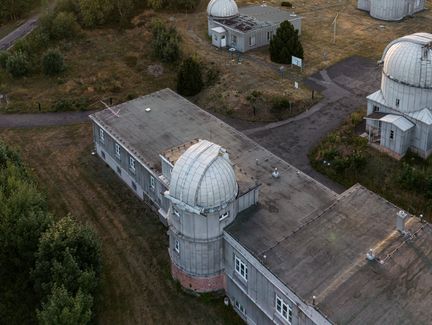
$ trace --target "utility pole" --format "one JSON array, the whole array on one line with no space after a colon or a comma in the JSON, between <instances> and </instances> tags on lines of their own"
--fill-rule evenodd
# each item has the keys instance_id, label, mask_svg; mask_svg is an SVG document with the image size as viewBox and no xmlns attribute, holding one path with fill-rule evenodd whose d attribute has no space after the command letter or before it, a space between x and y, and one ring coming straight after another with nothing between
<instances>
[{"instance_id":1,"label":"utility pole","mask_svg":"<svg viewBox=\"0 0 432 325\"><path fill-rule=\"evenodd\" d=\"M338 12L334 19L332 23L333 27L333 44L337 43L336 42L336 38L337 26L337 21L339 13L340 12Z\"/></svg>"}]
</instances>

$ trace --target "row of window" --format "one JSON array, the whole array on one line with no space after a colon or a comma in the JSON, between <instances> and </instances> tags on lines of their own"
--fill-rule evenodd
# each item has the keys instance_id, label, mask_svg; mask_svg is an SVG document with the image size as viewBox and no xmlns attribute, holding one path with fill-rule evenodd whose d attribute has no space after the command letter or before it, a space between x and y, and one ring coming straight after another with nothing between
<instances>
[{"instance_id":1,"label":"row of window","mask_svg":"<svg viewBox=\"0 0 432 325\"><path fill-rule=\"evenodd\" d=\"M276 294L275 305L276 312L285 320L291 325L292 319L292 309L288 303L282 298ZM240 277L246 281L248 280L248 271L247 264L240 259L237 255L234 255L235 265L235 271ZM246 311L244 307L235 299L235 306L242 314L246 315Z\"/></svg>"},{"instance_id":2,"label":"row of window","mask_svg":"<svg viewBox=\"0 0 432 325\"><path fill-rule=\"evenodd\" d=\"M133 173L135 173L136 169L136 160L131 156L129 156L129 170ZM115 158L116 157L120 162L121 160L121 151L120 146L118 143L114 143ZM99 139L101 143L105 143L105 133L103 129L99 129ZM155 191L155 186L156 186L154 177L150 175L150 188ZM117 168L117 172L121 175L121 172L119 168Z\"/></svg>"},{"instance_id":3,"label":"row of window","mask_svg":"<svg viewBox=\"0 0 432 325\"><path fill-rule=\"evenodd\" d=\"M230 214L228 210L227 212L224 213L219 216L219 221L222 221L228 218ZM179 211L175 208L173 206L173 212L175 216L180 217L180 215Z\"/></svg>"}]
</instances>

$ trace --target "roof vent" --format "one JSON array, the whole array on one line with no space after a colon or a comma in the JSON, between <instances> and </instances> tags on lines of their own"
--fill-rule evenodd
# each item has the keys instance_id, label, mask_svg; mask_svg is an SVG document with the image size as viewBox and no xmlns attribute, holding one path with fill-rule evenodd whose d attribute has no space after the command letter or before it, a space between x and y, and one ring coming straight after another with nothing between
<instances>
[{"instance_id":1,"label":"roof vent","mask_svg":"<svg viewBox=\"0 0 432 325\"><path fill-rule=\"evenodd\" d=\"M274 168L274 171L272 173L272 177L277 179L278 178L280 177L280 174L277 168Z\"/></svg>"},{"instance_id":2,"label":"roof vent","mask_svg":"<svg viewBox=\"0 0 432 325\"><path fill-rule=\"evenodd\" d=\"M397 213L396 220L396 227L397 229L401 234L405 234L406 232L405 226L408 215L405 211L401 210Z\"/></svg>"},{"instance_id":3,"label":"roof vent","mask_svg":"<svg viewBox=\"0 0 432 325\"><path fill-rule=\"evenodd\" d=\"M369 261L373 261L377 258L376 257L374 253L373 249L369 249L368 254L367 252L366 256Z\"/></svg>"}]
</instances>

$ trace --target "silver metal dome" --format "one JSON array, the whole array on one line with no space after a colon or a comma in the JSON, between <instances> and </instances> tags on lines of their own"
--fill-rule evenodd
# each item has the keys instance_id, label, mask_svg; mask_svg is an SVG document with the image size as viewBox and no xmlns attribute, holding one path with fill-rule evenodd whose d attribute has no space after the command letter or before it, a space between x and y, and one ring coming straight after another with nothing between
<instances>
[{"instance_id":1,"label":"silver metal dome","mask_svg":"<svg viewBox=\"0 0 432 325\"><path fill-rule=\"evenodd\" d=\"M172 173L169 192L170 196L194 208L205 209L213 209L224 206L234 200L238 192L238 188L235 173L226 151L218 145L205 140L202 140L186 150L177 161L174 166Z\"/></svg>"},{"instance_id":2,"label":"silver metal dome","mask_svg":"<svg viewBox=\"0 0 432 325\"><path fill-rule=\"evenodd\" d=\"M412 35L406 36L398 39L389 44L384 52L383 59L384 62L383 73L389 77L389 78L414 87L421 87L432 88L432 34L424 33L418 33Z\"/></svg>"},{"instance_id":3,"label":"silver metal dome","mask_svg":"<svg viewBox=\"0 0 432 325\"><path fill-rule=\"evenodd\" d=\"M239 12L238 7L235 1L233 0L211 0L209 4L208 5L207 10L208 16L211 16L217 18L228 18L233 17L239 15Z\"/></svg>"}]
</instances>

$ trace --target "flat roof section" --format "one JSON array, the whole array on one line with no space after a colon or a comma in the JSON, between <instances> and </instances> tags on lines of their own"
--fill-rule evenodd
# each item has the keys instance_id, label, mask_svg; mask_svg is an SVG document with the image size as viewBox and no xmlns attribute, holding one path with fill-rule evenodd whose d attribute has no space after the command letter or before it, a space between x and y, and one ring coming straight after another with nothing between
<instances>
[{"instance_id":1,"label":"flat roof section","mask_svg":"<svg viewBox=\"0 0 432 325\"><path fill-rule=\"evenodd\" d=\"M258 22L269 22L273 24L279 24L282 22L287 20L290 21L301 19L301 16L297 15L282 8L278 8L273 6L265 5L251 5L239 8L239 14L255 18Z\"/></svg>"}]
</instances>

